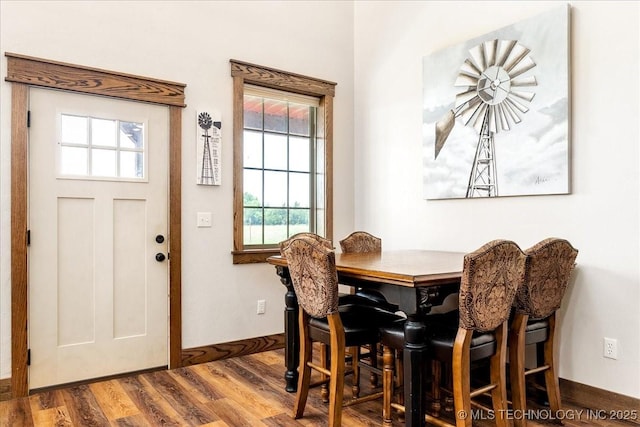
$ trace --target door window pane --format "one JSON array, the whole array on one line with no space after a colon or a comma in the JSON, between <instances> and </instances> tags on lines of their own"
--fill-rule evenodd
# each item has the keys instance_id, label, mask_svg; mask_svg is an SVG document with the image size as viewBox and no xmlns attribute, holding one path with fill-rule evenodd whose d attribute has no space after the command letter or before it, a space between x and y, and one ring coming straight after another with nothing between
<instances>
[{"instance_id":1,"label":"door window pane","mask_svg":"<svg viewBox=\"0 0 640 427\"><path fill-rule=\"evenodd\" d=\"M60 114L59 168L60 176L94 177L114 179L145 179L144 123L93 117L85 117L68 114Z\"/></svg>"},{"instance_id":2,"label":"door window pane","mask_svg":"<svg viewBox=\"0 0 640 427\"><path fill-rule=\"evenodd\" d=\"M87 175L87 167L88 163L87 158L87 149L80 147L68 147L64 146L61 147L60 168L61 173L65 175Z\"/></svg>"},{"instance_id":3,"label":"door window pane","mask_svg":"<svg viewBox=\"0 0 640 427\"><path fill-rule=\"evenodd\" d=\"M63 114L61 117L61 142L69 144L79 144L86 145L88 141L87 135L88 123L88 118Z\"/></svg>"},{"instance_id":4,"label":"door window pane","mask_svg":"<svg viewBox=\"0 0 640 427\"><path fill-rule=\"evenodd\" d=\"M117 143L116 124L116 120L91 119L91 139L92 145L103 146L108 146L115 147Z\"/></svg>"}]
</instances>

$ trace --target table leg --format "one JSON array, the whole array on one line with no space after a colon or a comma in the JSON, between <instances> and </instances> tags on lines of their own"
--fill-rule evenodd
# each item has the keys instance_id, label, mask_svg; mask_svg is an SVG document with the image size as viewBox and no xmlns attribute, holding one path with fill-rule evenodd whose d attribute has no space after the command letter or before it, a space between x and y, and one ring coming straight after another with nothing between
<instances>
[{"instance_id":1,"label":"table leg","mask_svg":"<svg viewBox=\"0 0 640 427\"><path fill-rule=\"evenodd\" d=\"M299 356L299 335L298 312L298 303L289 274L288 268L277 266L276 269L282 283L286 286L284 318L285 334L285 362L286 370L284 375L285 381L285 390L288 392L297 392Z\"/></svg>"},{"instance_id":2,"label":"table leg","mask_svg":"<svg viewBox=\"0 0 640 427\"><path fill-rule=\"evenodd\" d=\"M425 426L425 365L428 360L426 340L426 326L423 320L418 316L409 316L405 324L404 369L404 389L405 411L405 425L409 427Z\"/></svg>"}]
</instances>

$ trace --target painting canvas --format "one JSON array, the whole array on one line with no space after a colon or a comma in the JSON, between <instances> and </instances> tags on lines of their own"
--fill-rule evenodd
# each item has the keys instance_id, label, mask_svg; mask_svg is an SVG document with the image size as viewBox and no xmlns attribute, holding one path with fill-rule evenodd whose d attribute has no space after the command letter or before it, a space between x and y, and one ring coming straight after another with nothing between
<instances>
[{"instance_id":1,"label":"painting canvas","mask_svg":"<svg viewBox=\"0 0 640 427\"><path fill-rule=\"evenodd\" d=\"M196 158L196 162L197 184L202 185L217 186L221 185L221 166L220 162L221 156L221 122L218 118L219 114L215 112L202 111L197 113L196 126L197 137Z\"/></svg>"},{"instance_id":2,"label":"painting canvas","mask_svg":"<svg viewBox=\"0 0 640 427\"><path fill-rule=\"evenodd\" d=\"M569 156L569 5L563 6L532 18L433 53L423 58L423 119L424 195L426 199L440 199L557 194L569 194L570 161Z\"/></svg>"}]
</instances>

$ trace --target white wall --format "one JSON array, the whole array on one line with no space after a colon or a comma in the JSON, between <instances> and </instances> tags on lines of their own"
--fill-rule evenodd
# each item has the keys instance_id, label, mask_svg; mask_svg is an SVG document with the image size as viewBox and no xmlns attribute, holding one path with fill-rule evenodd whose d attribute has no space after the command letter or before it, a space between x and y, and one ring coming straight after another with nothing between
<instances>
[{"instance_id":1,"label":"white wall","mask_svg":"<svg viewBox=\"0 0 640 427\"><path fill-rule=\"evenodd\" d=\"M356 228L368 229L383 238L386 249L411 247L471 251L493 238L513 239L525 249L547 236L567 237L579 250L578 267L561 311L560 350L560 377L634 397L640 394L639 165L639 108L640 2L572 2L572 195L520 197L486 200L425 201L422 196L422 58L428 54L560 6L566 2L457 1L425 2L375 2L355 2L355 162ZM618 361L602 357L604 336L618 339Z\"/></svg>"},{"instance_id":2,"label":"white wall","mask_svg":"<svg viewBox=\"0 0 640 427\"><path fill-rule=\"evenodd\" d=\"M183 347L187 348L283 332L284 288L269 264L232 266L232 86L229 59L235 59L337 82L335 102L334 149L335 165L334 234L341 237L352 230L353 218L353 6L352 2L294 2L156 1L122 2L92 1L32 2L3 0L0 4L0 45L2 82L0 86L0 195L0 246L2 253L0 264L0 378L10 377L10 87L4 80L7 65L4 53L9 52L185 83L187 108L183 112L183 210ZM201 109L216 109L221 112L223 123L223 183L221 187L200 187L195 184L195 114ZM200 211L212 211L213 228L196 228L196 214ZM257 299L266 299L266 315L256 316Z\"/></svg>"}]
</instances>

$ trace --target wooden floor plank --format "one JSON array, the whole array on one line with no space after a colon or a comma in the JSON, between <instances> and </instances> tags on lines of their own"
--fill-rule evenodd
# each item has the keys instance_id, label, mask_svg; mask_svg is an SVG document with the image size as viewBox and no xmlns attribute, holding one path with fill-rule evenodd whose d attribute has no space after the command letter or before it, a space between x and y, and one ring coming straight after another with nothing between
<instances>
[{"instance_id":1,"label":"wooden floor plank","mask_svg":"<svg viewBox=\"0 0 640 427\"><path fill-rule=\"evenodd\" d=\"M109 424L108 420L105 415L88 385L78 385L62 390L62 395L71 420L74 425L80 425L90 427L101 427Z\"/></svg>"},{"instance_id":2,"label":"wooden floor plank","mask_svg":"<svg viewBox=\"0 0 640 427\"><path fill-rule=\"evenodd\" d=\"M310 390L303 418L295 420L291 417L295 394L284 391L284 351L280 349L263 353L207 363L174 370L140 374L86 385L52 389L23 398L0 402L0 427L80 426L151 427L164 426L255 427L326 427L328 407L322 400L318 388ZM564 420L564 427L638 427L637 423L611 419L608 413L594 411L590 412L579 403L566 401L563 408L568 418ZM365 427L381 425L381 401L377 400L344 408L342 426L347 427ZM529 419L528 427L546 427L557 426L552 419ZM530 398L528 403L533 415L549 415L548 408L541 406ZM494 427L494 422L489 419L476 419L473 427ZM366 377L361 382L362 394L374 390ZM404 423L395 412L392 427L402 427ZM350 396L351 378L345 380L345 396Z\"/></svg>"},{"instance_id":3,"label":"wooden floor plank","mask_svg":"<svg viewBox=\"0 0 640 427\"><path fill-rule=\"evenodd\" d=\"M118 381L114 380L109 380L90 384L90 389L95 396L105 415L111 421L140 414L139 409L131 400Z\"/></svg>"},{"instance_id":4,"label":"wooden floor plank","mask_svg":"<svg viewBox=\"0 0 640 427\"><path fill-rule=\"evenodd\" d=\"M199 426L219 420L220 418L205 405L200 403L197 399L192 398L185 388L181 385L166 371L159 371L148 374L144 374L144 378L150 382L153 386L171 405L174 409L189 426Z\"/></svg>"}]
</instances>

